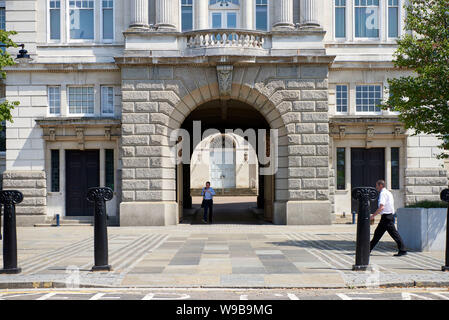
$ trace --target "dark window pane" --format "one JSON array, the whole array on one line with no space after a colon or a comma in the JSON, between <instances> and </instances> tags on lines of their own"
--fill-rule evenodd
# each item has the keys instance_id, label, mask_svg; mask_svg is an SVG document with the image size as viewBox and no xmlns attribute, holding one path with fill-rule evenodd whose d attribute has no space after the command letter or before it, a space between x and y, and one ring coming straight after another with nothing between
<instances>
[{"instance_id":1,"label":"dark window pane","mask_svg":"<svg viewBox=\"0 0 449 320\"><path fill-rule=\"evenodd\" d=\"M340 7L335 9L335 36L338 38L343 38L346 36L345 33L345 8Z\"/></svg>"},{"instance_id":2,"label":"dark window pane","mask_svg":"<svg viewBox=\"0 0 449 320\"><path fill-rule=\"evenodd\" d=\"M114 38L113 29L113 9L104 9L103 12L103 39L112 39Z\"/></svg>"},{"instance_id":3,"label":"dark window pane","mask_svg":"<svg viewBox=\"0 0 449 320\"><path fill-rule=\"evenodd\" d=\"M400 189L399 174L399 148L391 148L391 188L394 189Z\"/></svg>"},{"instance_id":4,"label":"dark window pane","mask_svg":"<svg viewBox=\"0 0 449 320\"><path fill-rule=\"evenodd\" d=\"M192 6L182 6L182 31L189 31L193 29L193 13Z\"/></svg>"},{"instance_id":5,"label":"dark window pane","mask_svg":"<svg viewBox=\"0 0 449 320\"><path fill-rule=\"evenodd\" d=\"M60 9L53 9L51 10L50 11L50 39L53 40L59 40L60 38Z\"/></svg>"},{"instance_id":6,"label":"dark window pane","mask_svg":"<svg viewBox=\"0 0 449 320\"><path fill-rule=\"evenodd\" d=\"M60 190L59 178L60 174L59 152L59 150L51 150L51 192L59 192Z\"/></svg>"},{"instance_id":7,"label":"dark window pane","mask_svg":"<svg viewBox=\"0 0 449 320\"><path fill-rule=\"evenodd\" d=\"M105 186L110 188L114 191L114 150L112 149L106 149L105 152Z\"/></svg>"},{"instance_id":8,"label":"dark window pane","mask_svg":"<svg viewBox=\"0 0 449 320\"><path fill-rule=\"evenodd\" d=\"M345 182L345 148L337 148L337 190L344 190L346 189Z\"/></svg>"},{"instance_id":9,"label":"dark window pane","mask_svg":"<svg viewBox=\"0 0 449 320\"><path fill-rule=\"evenodd\" d=\"M268 22L267 5L257 5L256 8L256 30L267 31L268 29Z\"/></svg>"}]
</instances>

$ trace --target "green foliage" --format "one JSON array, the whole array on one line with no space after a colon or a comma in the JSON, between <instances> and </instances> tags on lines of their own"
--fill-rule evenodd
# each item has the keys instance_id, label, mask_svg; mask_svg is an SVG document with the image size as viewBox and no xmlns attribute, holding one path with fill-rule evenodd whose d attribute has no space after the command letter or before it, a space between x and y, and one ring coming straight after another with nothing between
<instances>
[{"instance_id":1,"label":"green foliage","mask_svg":"<svg viewBox=\"0 0 449 320\"><path fill-rule=\"evenodd\" d=\"M410 205L407 205L406 208L447 208L448 206L449 205L445 202L441 201L437 201L423 200Z\"/></svg>"},{"instance_id":2,"label":"green foliage","mask_svg":"<svg viewBox=\"0 0 449 320\"><path fill-rule=\"evenodd\" d=\"M443 141L442 148L449 149L449 23L449 0L411 0L406 7L406 13L405 28L413 32L404 35L398 42L398 48L394 56L394 65L400 68L411 69L416 72L412 75L388 80L390 97L382 108L392 108L400 113L399 118L407 128L415 129L416 134L422 133L434 134Z\"/></svg>"},{"instance_id":3,"label":"green foliage","mask_svg":"<svg viewBox=\"0 0 449 320\"><path fill-rule=\"evenodd\" d=\"M13 47L17 47L17 44L11 39L11 35L15 35L17 33L14 31L10 31L0 30L0 42L2 45L2 49L0 56L0 71L1 79L6 79L6 72L4 71L4 67L11 66L15 64L13 57L5 50L8 48ZM5 100L0 103L0 122L7 121L13 122L12 118L11 111L14 107L19 105L19 102L15 101L16 102L10 102Z\"/></svg>"}]
</instances>

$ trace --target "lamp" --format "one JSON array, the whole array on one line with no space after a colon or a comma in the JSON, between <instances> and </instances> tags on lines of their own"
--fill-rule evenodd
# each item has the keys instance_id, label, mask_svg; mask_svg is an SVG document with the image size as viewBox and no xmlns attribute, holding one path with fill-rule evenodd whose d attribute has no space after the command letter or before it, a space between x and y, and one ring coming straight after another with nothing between
<instances>
[{"instance_id":1,"label":"lamp","mask_svg":"<svg viewBox=\"0 0 449 320\"><path fill-rule=\"evenodd\" d=\"M28 53L28 51L24 49L25 45L26 44L24 44L18 45L22 47L22 48L23 49L19 50L19 54L17 56L15 60L20 63L27 63L31 61L32 61L32 59Z\"/></svg>"}]
</instances>

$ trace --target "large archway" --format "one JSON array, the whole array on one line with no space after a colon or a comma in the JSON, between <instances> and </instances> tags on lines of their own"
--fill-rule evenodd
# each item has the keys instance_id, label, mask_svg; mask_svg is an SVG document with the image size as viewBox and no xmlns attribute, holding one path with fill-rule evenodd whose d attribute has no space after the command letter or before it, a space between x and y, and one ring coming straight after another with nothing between
<instances>
[{"instance_id":1,"label":"large archway","mask_svg":"<svg viewBox=\"0 0 449 320\"><path fill-rule=\"evenodd\" d=\"M200 167L191 168L192 161L187 164L177 165L177 198L180 220L188 223L201 221L198 211L201 198L197 180L192 186L193 169L202 171L203 183L210 180L217 193L214 208L214 223L250 223L259 224L273 221L273 208L275 197L275 190L274 185L276 170L267 175L262 168L269 165L266 161L259 163L258 155L262 155L262 159L266 159L270 154L270 147L267 143L272 132L270 126L263 115L253 107L244 102L236 100L220 100L216 99L200 105L186 117L181 127L192 138L195 134L195 130L200 130L201 140L189 139L190 144L189 148L183 148L183 152L188 150L191 161L195 152L200 147L218 141L223 144L223 149L211 152L210 147L206 148L211 154L220 158L232 155L231 160L226 162L224 166L214 166L214 159ZM237 187L238 174L232 179L217 181L214 170L228 170L221 177L236 171L235 166L248 168L250 172L256 170L252 179L258 184L251 187L251 181L247 181L249 185ZM235 155L236 144L247 144L247 152L240 156ZM278 144L273 144L271 150L277 154ZM273 159L270 164L278 160L273 153ZM232 146L226 149L226 142ZM193 213L196 214L196 218L189 215ZM234 164L232 159L240 161ZM263 135L263 141L259 141Z\"/></svg>"},{"instance_id":2,"label":"large archway","mask_svg":"<svg viewBox=\"0 0 449 320\"><path fill-rule=\"evenodd\" d=\"M225 120L242 129L256 127L260 119L267 128L278 130L278 144L279 148L277 170L272 182L274 186L273 200L273 223L278 224L331 224L330 178L329 161L329 138L327 80L328 60L291 61L279 64L269 61L256 65L246 62L232 65L232 61L220 60L220 64L209 63L189 64L176 63L170 59L167 65L148 64L148 61L129 59L122 68L122 136L121 140L122 172L122 201L120 205L120 225L171 225L179 223L180 210L177 183L185 171L172 161L171 134L182 128L188 133L187 123L197 114L211 125L203 123L203 129L209 126L226 129ZM233 112L233 103L239 104L237 113ZM184 207L190 200L182 199Z\"/></svg>"}]
</instances>

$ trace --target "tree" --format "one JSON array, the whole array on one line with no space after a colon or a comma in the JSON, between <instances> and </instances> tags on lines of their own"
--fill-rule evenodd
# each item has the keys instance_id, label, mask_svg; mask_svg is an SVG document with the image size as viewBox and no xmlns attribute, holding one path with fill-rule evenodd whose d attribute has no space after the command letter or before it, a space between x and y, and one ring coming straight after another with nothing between
<instances>
[{"instance_id":1,"label":"tree","mask_svg":"<svg viewBox=\"0 0 449 320\"><path fill-rule=\"evenodd\" d=\"M6 31L0 28L0 44L1 48L0 57L0 67L1 83L6 77L6 72L4 71L4 67L14 65L15 63L13 59L6 49L12 47L17 47L17 44L11 40L11 36L17 33L14 31ZM11 111L14 107L19 105L19 102L10 102L6 100L3 96L0 96L0 150L2 151L6 150L5 140L5 125L6 121L13 122Z\"/></svg>"},{"instance_id":2,"label":"tree","mask_svg":"<svg viewBox=\"0 0 449 320\"><path fill-rule=\"evenodd\" d=\"M382 107L391 108L400 113L399 118L404 124L407 129L414 129L416 134L423 133L435 135L443 141L441 148L449 150L449 0L411 0L406 7L405 29L411 31L398 40L398 47L394 55L394 65L399 68L412 69L415 74L388 80L390 97Z\"/></svg>"}]
</instances>

